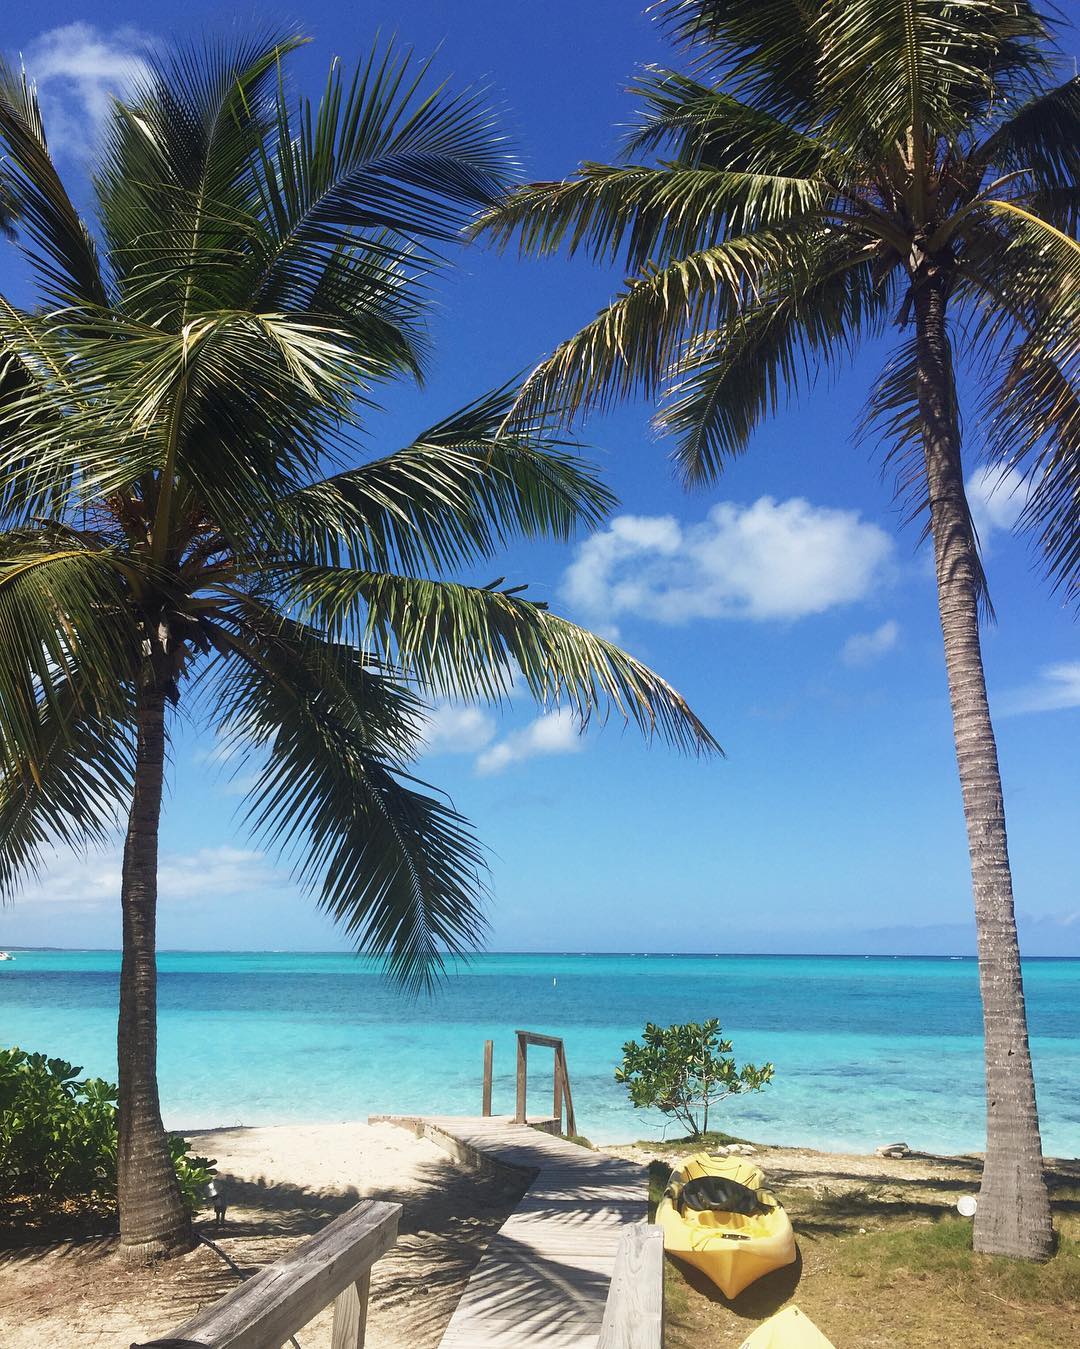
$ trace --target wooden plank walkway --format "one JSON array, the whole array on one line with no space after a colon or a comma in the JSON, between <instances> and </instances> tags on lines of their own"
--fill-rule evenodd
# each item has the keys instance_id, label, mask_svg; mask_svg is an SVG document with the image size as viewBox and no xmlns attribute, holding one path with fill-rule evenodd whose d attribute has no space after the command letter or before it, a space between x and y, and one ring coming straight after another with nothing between
<instances>
[{"instance_id":1,"label":"wooden plank walkway","mask_svg":"<svg viewBox=\"0 0 1080 1349\"><path fill-rule=\"evenodd\" d=\"M647 1221L647 1174L643 1167L565 1141L535 1127L514 1123L511 1117L377 1116L371 1122L392 1122L434 1141L468 1166L502 1168L531 1176L531 1182L523 1198L494 1238L473 1274L440 1343L443 1349L508 1349L512 1346L535 1346L539 1349L596 1349L620 1235L626 1224Z\"/></svg>"}]
</instances>

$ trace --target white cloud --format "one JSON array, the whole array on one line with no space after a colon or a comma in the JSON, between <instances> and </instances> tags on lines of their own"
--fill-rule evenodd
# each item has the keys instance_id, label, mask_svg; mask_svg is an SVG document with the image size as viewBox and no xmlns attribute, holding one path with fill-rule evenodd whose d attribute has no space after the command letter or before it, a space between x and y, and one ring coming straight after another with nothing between
<instances>
[{"instance_id":1,"label":"white cloud","mask_svg":"<svg viewBox=\"0 0 1080 1349\"><path fill-rule=\"evenodd\" d=\"M887 620L871 632L854 634L847 639L841 649L841 658L846 664L854 666L868 665L895 648L899 640L900 630L899 624L894 620Z\"/></svg>"},{"instance_id":2,"label":"white cloud","mask_svg":"<svg viewBox=\"0 0 1080 1349\"><path fill-rule=\"evenodd\" d=\"M202 900L217 902L241 896L258 894L287 885L287 877L277 874L262 851L222 845L181 853L165 852L160 858L158 876L159 899L164 902L190 903ZM47 860L40 879L26 885L21 902L57 905L72 911L98 911L119 905L122 873L122 850L119 844L86 856L58 850Z\"/></svg>"},{"instance_id":3,"label":"white cloud","mask_svg":"<svg viewBox=\"0 0 1080 1349\"><path fill-rule=\"evenodd\" d=\"M130 26L106 33L87 23L75 22L46 31L31 44L25 55L26 70L37 86L50 147L53 153L84 159L90 157L109 111L112 97L123 93L147 68L144 55L149 45L148 39Z\"/></svg>"},{"instance_id":4,"label":"white cloud","mask_svg":"<svg viewBox=\"0 0 1080 1349\"><path fill-rule=\"evenodd\" d=\"M512 733L480 754L476 762L477 772L488 775L500 772L513 763L537 756L580 752L585 746L579 719L566 709L557 709L541 716L522 729Z\"/></svg>"},{"instance_id":5,"label":"white cloud","mask_svg":"<svg viewBox=\"0 0 1080 1349\"><path fill-rule=\"evenodd\" d=\"M721 501L697 524L683 525L673 517L621 516L582 544L563 581L567 599L593 617L606 622L628 613L673 625L703 619L792 620L866 597L880 582L894 551L893 541L879 526L861 519L857 512L816 506L798 497L780 502L766 495L747 507Z\"/></svg>"},{"instance_id":6,"label":"white cloud","mask_svg":"<svg viewBox=\"0 0 1080 1349\"><path fill-rule=\"evenodd\" d=\"M1029 500L1031 485L1015 469L1001 470L984 466L969 477L965 486L973 520L981 542L984 546L995 531L1011 531Z\"/></svg>"},{"instance_id":7,"label":"white cloud","mask_svg":"<svg viewBox=\"0 0 1080 1349\"><path fill-rule=\"evenodd\" d=\"M1009 715L1049 711L1080 707L1080 661L1056 663L1041 668L1038 679L1025 687L1006 693L999 702L999 709L1002 714Z\"/></svg>"},{"instance_id":8,"label":"white cloud","mask_svg":"<svg viewBox=\"0 0 1080 1349\"><path fill-rule=\"evenodd\" d=\"M285 879L277 875L263 852L259 850L222 845L214 847L197 849L189 853L168 853L161 858L158 874L159 899L183 902L200 899L237 896L257 893L286 884Z\"/></svg>"},{"instance_id":9,"label":"white cloud","mask_svg":"<svg viewBox=\"0 0 1080 1349\"><path fill-rule=\"evenodd\" d=\"M489 744L494 737L496 728L493 717L478 707L441 701L432 707L422 728L422 735L428 753L475 753Z\"/></svg>"}]
</instances>

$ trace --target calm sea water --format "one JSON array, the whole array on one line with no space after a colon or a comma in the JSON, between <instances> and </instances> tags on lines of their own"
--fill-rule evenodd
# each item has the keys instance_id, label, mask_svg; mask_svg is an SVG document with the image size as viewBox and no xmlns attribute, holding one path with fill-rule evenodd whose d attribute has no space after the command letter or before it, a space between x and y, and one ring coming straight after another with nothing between
<instances>
[{"instance_id":1,"label":"calm sea water","mask_svg":"<svg viewBox=\"0 0 1080 1349\"><path fill-rule=\"evenodd\" d=\"M899 1139L935 1152L977 1149L984 1144L980 1020L975 962L969 960L844 957L489 955L454 969L436 996L415 1001L394 990L371 962L341 954L163 953L160 958L160 1083L165 1120L171 1127L346 1120L383 1112L479 1113L483 1040L495 1040L495 1110L513 1109L514 1028L527 1028L565 1037L579 1129L599 1142L658 1134L664 1121L629 1106L612 1076L623 1043L651 1019L664 1024L719 1016L741 1059L776 1063L776 1080L765 1092L727 1102L716 1125L762 1140L858 1150ZM96 952L18 952L16 962L0 964L0 1042L62 1055L98 1074L114 1076L118 954ZM1036 960L1024 966L1045 1149L1056 1156L1080 1156L1080 961ZM529 1056L537 1109L550 1098L550 1054L536 1049Z\"/></svg>"}]
</instances>

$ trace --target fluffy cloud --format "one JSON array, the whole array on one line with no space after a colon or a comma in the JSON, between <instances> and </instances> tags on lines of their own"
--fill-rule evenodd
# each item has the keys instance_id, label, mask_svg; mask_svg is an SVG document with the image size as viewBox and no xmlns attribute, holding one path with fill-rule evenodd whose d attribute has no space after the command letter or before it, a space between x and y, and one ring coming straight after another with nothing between
<instances>
[{"instance_id":1,"label":"fluffy cloud","mask_svg":"<svg viewBox=\"0 0 1080 1349\"><path fill-rule=\"evenodd\" d=\"M485 776L500 772L512 764L538 756L579 752L585 745L579 720L569 710L557 709L541 716L525 727L510 734L480 754L476 762L477 771Z\"/></svg>"},{"instance_id":2,"label":"fluffy cloud","mask_svg":"<svg viewBox=\"0 0 1080 1349\"><path fill-rule=\"evenodd\" d=\"M1031 485L1014 469L1002 470L985 467L970 475L965 485L972 516L981 541L984 545L995 531L1009 531L1014 527L1029 498Z\"/></svg>"},{"instance_id":3,"label":"fluffy cloud","mask_svg":"<svg viewBox=\"0 0 1080 1349\"><path fill-rule=\"evenodd\" d=\"M43 32L30 46L25 55L25 67L38 88L51 151L77 158L89 158L107 115L112 97L125 91L147 68L144 55L149 44L146 37L128 26L106 34L88 23L75 22Z\"/></svg>"},{"instance_id":4,"label":"fluffy cloud","mask_svg":"<svg viewBox=\"0 0 1080 1349\"><path fill-rule=\"evenodd\" d=\"M190 852L164 852L159 863L159 899L164 902L188 903L225 901L242 896L261 894L288 885L287 875L276 873L263 851L225 845L195 849ZM122 849L118 843L107 849L84 856L59 849L47 858L39 880L31 880L25 887L21 902L55 905L72 912L102 911L119 905L122 868Z\"/></svg>"},{"instance_id":5,"label":"fluffy cloud","mask_svg":"<svg viewBox=\"0 0 1080 1349\"><path fill-rule=\"evenodd\" d=\"M1080 661L1054 663L1040 669L1038 679L1027 686L1004 694L999 705L1000 711L1007 715L1049 711L1080 707Z\"/></svg>"},{"instance_id":6,"label":"fluffy cloud","mask_svg":"<svg viewBox=\"0 0 1080 1349\"><path fill-rule=\"evenodd\" d=\"M900 628L896 620L888 620L870 632L854 634L847 639L841 649L841 658L847 665L858 666L870 664L895 648L899 640Z\"/></svg>"},{"instance_id":7,"label":"fluffy cloud","mask_svg":"<svg viewBox=\"0 0 1080 1349\"><path fill-rule=\"evenodd\" d=\"M439 702L430 710L422 731L428 753L475 753L490 744L495 735L495 722L492 716L478 707Z\"/></svg>"},{"instance_id":8,"label":"fluffy cloud","mask_svg":"<svg viewBox=\"0 0 1080 1349\"><path fill-rule=\"evenodd\" d=\"M851 511L817 506L798 498L781 501L763 496L748 507L721 501L698 524L684 525L672 517L621 516L582 544L563 581L568 601L605 623L625 613L673 625L697 619L783 620L799 618L866 597L880 581L895 549L892 540L882 529Z\"/></svg>"}]
</instances>

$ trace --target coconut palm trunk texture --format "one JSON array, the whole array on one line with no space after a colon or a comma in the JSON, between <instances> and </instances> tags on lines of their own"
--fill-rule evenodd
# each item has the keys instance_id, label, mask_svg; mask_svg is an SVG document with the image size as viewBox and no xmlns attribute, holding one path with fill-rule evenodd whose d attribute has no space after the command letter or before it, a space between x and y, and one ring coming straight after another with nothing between
<instances>
[{"instance_id":1,"label":"coconut palm trunk texture","mask_svg":"<svg viewBox=\"0 0 1080 1349\"><path fill-rule=\"evenodd\" d=\"M157 1007L156 927L158 844L165 761L165 693L149 659L136 699L137 739L134 790L123 856L122 892L123 940L118 1031L119 1098L118 1141L118 1193L122 1253L134 1263L191 1249L195 1243L191 1221L180 1192L161 1118L157 1082Z\"/></svg>"},{"instance_id":2,"label":"coconut palm trunk texture","mask_svg":"<svg viewBox=\"0 0 1080 1349\"><path fill-rule=\"evenodd\" d=\"M987 696L979 629L978 567L965 495L952 365L946 321L949 267L927 258L914 290L918 363L918 389L938 598L956 751L971 864L984 1027L987 1116L986 1160L975 1225L978 1250L991 1254L1045 1258L1051 1253L1053 1238L1030 1053L999 762Z\"/></svg>"}]
</instances>

